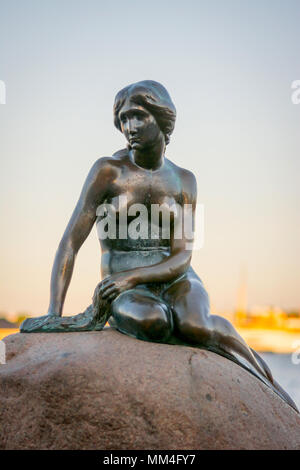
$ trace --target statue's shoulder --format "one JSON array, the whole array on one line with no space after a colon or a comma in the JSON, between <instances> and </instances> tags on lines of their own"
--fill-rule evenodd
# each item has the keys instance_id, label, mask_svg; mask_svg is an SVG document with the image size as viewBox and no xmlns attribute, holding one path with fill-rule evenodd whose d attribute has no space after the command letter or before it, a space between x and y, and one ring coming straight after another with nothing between
<instances>
[{"instance_id":1,"label":"statue's shoulder","mask_svg":"<svg viewBox=\"0 0 300 470\"><path fill-rule=\"evenodd\" d=\"M90 175L93 177L106 177L110 178L111 177L115 178L119 171L122 161L128 152L126 148L114 153L112 156L104 156L97 159L93 165L90 171Z\"/></svg>"},{"instance_id":2,"label":"statue's shoulder","mask_svg":"<svg viewBox=\"0 0 300 470\"><path fill-rule=\"evenodd\" d=\"M123 158L128 156L128 150L127 148L123 148L123 149L117 151L111 156L116 160L121 160Z\"/></svg>"},{"instance_id":3,"label":"statue's shoulder","mask_svg":"<svg viewBox=\"0 0 300 470\"><path fill-rule=\"evenodd\" d=\"M178 176L179 176L182 182L183 187L190 187L191 189L197 187L196 177L192 171L185 168L179 166L170 160L166 158L166 160L168 167L169 168Z\"/></svg>"}]
</instances>

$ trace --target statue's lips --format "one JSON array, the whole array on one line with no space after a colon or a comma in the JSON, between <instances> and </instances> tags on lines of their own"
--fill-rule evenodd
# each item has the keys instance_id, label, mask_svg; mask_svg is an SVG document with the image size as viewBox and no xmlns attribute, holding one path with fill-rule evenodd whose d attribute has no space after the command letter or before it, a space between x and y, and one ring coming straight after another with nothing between
<instances>
[{"instance_id":1,"label":"statue's lips","mask_svg":"<svg viewBox=\"0 0 300 470\"><path fill-rule=\"evenodd\" d=\"M140 141L141 140L137 137L133 137L129 139L129 142L132 143L139 143Z\"/></svg>"}]
</instances>

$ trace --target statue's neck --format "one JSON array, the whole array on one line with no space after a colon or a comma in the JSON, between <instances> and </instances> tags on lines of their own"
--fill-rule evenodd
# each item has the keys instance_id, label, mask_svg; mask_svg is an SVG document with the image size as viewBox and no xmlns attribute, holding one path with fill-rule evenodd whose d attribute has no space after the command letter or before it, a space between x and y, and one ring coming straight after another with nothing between
<instances>
[{"instance_id":1,"label":"statue's neck","mask_svg":"<svg viewBox=\"0 0 300 470\"><path fill-rule=\"evenodd\" d=\"M136 149L130 149L129 153L131 158L134 162L134 163L143 168L151 170L155 170L159 168L163 165L164 161L165 145L165 141L163 137L157 141L153 146L142 150Z\"/></svg>"}]
</instances>

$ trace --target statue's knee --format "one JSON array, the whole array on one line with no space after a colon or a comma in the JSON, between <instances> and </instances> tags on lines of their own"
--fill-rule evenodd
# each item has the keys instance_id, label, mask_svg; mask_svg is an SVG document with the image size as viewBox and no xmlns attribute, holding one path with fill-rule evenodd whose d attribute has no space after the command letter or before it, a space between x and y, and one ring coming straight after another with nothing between
<instances>
[{"instance_id":1,"label":"statue's knee","mask_svg":"<svg viewBox=\"0 0 300 470\"><path fill-rule=\"evenodd\" d=\"M150 299L143 299L137 296L133 297L126 293L119 296L116 300L112 302L111 308L114 325L121 331L134 336L139 339L151 341L163 342L167 340L172 331L173 322L171 312L167 305L161 304Z\"/></svg>"},{"instance_id":2,"label":"statue's knee","mask_svg":"<svg viewBox=\"0 0 300 470\"><path fill-rule=\"evenodd\" d=\"M150 341L154 341L163 342L167 340L171 334L172 330L172 321L171 312L169 312L167 306L155 304L146 312L139 324L139 337L146 340Z\"/></svg>"}]
</instances>

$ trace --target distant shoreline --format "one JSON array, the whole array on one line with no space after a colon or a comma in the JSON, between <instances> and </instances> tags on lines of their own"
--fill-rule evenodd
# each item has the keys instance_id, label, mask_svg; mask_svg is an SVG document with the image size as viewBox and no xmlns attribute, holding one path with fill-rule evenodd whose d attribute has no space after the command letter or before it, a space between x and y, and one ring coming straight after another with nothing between
<instances>
[{"instance_id":1,"label":"distant shoreline","mask_svg":"<svg viewBox=\"0 0 300 470\"><path fill-rule=\"evenodd\" d=\"M11 328L7 328L1 329L0 327L0 340L1 340L5 337L12 334L19 333L19 329Z\"/></svg>"},{"instance_id":2,"label":"distant shoreline","mask_svg":"<svg viewBox=\"0 0 300 470\"><path fill-rule=\"evenodd\" d=\"M265 329L259 328L261 329L247 328L237 327L237 330L242 337L244 338L248 345L254 349L259 352L270 352L282 354L290 354L300 347L300 332L290 332L285 330Z\"/></svg>"}]
</instances>

